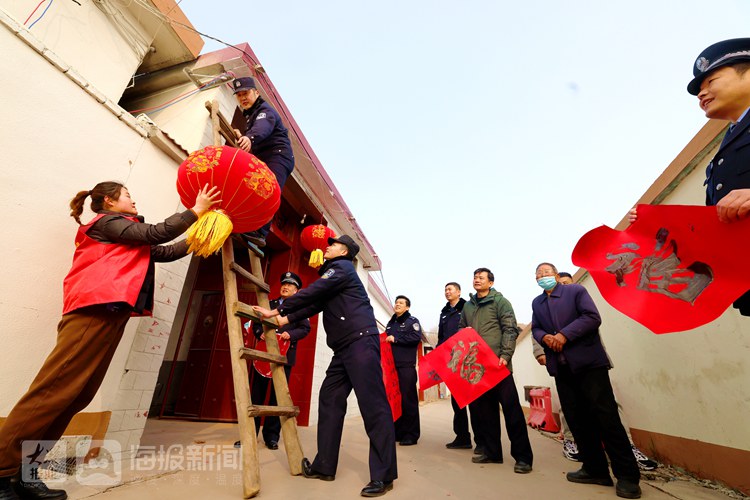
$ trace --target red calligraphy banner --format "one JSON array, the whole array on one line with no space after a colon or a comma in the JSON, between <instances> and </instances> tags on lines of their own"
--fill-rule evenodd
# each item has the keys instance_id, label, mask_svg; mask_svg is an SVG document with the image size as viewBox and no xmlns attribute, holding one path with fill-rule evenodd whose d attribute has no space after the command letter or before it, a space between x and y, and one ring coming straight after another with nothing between
<instances>
[{"instance_id":1,"label":"red calligraphy banner","mask_svg":"<svg viewBox=\"0 0 750 500\"><path fill-rule=\"evenodd\" d=\"M694 329L717 318L738 298L750 288L750 276L746 273L738 272L738 266L744 265L750 246L750 219L728 224L719 222L715 207L668 205L637 205L638 220L621 232L602 225L587 233L578 241L572 256L573 263L587 269L605 300L616 309L656 333L660 334Z\"/></svg>"},{"instance_id":2,"label":"red calligraphy banner","mask_svg":"<svg viewBox=\"0 0 750 500\"><path fill-rule=\"evenodd\" d=\"M466 328L459 331L430 353L422 358L421 363L427 362L428 366L424 370L420 369L420 387L424 388L429 382L431 369L446 383L461 409L496 385L510 374L507 367L499 364L499 359L492 350L476 331L470 328ZM423 372L427 378L422 377Z\"/></svg>"},{"instance_id":3,"label":"red calligraphy banner","mask_svg":"<svg viewBox=\"0 0 750 500\"><path fill-rule=\"evenodd\" d=\"M385 386L388 399L392 412L394 422L399 419L402 413L401 404L401 396L398 377L393 356L391 345L385 340L387 335L384 333L380 333L381 364L383 373L383 381Z\"/></svg>"}]
</instances>

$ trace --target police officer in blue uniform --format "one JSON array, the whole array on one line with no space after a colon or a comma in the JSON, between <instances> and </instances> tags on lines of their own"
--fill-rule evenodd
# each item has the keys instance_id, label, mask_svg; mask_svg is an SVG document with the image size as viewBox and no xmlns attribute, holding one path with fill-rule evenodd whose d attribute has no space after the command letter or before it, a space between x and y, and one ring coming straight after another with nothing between
<instances>
[{"instance_id":1,"label":"police officer in blue uniform","mask_svg":"<svg viewBox=\"0 0 750 500\"><path fill-rule=\"evenodd\" d=\"M270 104L265 101L257 90L255 80L249 77L236 78L232 83L234 94L246 119L246 131L243 136L236 130L238 147L245 151L250 152L264 162L274 174L281 190L294 168L294 157L287 129L284 125L279 114ZM242 234L244 238L260 248L266 245L265 239L271 227L271 221L257 231Z\"/></svg>"},{"instance_id":2,"label":"police officer in blue uniform","mask_svg":"<svg viewBox=\"0 0 750 500\"><path fill-rule=\"evenodd\" d=\"M417 388L417 376L416 365L417 351L422 339L422 330L418 319L409 313L410 299L403 295L396 296L394 307L394 314L389 321L386 327L386 341L392 344L393 356L399 382L402 414L395 423L395 439L402 446L416 445L420 436L419 403Z\"/></svg>"},{"instance_id":3,"label":"police officer in blue uniform","mask_svg":"<svg viewBox=\"0 0 750 500\"><path fill-rule=\"evenodd\" d=\"M728 120L731 124L716 155L706 169L706 205L716 205L719 218L725 222L733 222L750 216L750 140L750 64L750 37L722 41L709 46L698 57L693 68L694 77L687 87L689 94L697 96L701 108L708 118ZM733 303L742 315L750 316L750 290Z\"/></svg>"},{"instance_id":4,"label":"police officer in blue uniform","mask_svg":"<svg viewBox=\"0 0 750 500\"><path fill-rule=\"evenodd\" d=\"M257 306L252 308L265 317L277 317L280 326L323 312L323 322L327 336L327 344L333 351L333 358L328 368L319 393L318 452L312 464L306 457L302 462L304 477L331 481L335 479L348 396L354 388L370 443L369 464L371 481L362 489L361 495L367 497L380 496L393 488L393 482L397 477L395 438L391 410L386 394L381 367L379 334L372 307L363 284L358 275L352 261L360 249L350 236L344 235L338 238L329 238L324 255L326 261L319 271L320 279L286 300L276 309L270 310Z\"/></svg>"},{"instance_id":5,"label":"police officer in blue uniform","mask_svg":"<svg viewBox=\"0 0 750 500\"><path fill-rule=\"evenodd\" d=\"M311 329L308 318L303 318L298 321L283 326L277 329L277 333L280 340L290 341L286 354L287 362L284 367L287 380L289 382L292 369L296 362L297 342L307 336ZM277 402L272 380L255 371L252 378L251 398L254 403L261 404L265 401L266 395L270 392L268 405L275 406ZM270 307L274 309L279 307L284 301L298 292L302 287L302 280L296 273L286 272L281 275L280 280L281 285L279 298L270 301ZM280 437L281 423L278 416L265 416L263 423L263 438L267 448L274 450L278 449L278 442ZM252 323L252 329L254 336L258 339L264 339L263 326L258 323ZM256 433L260 429L261 417L255 417L255 423ZM234 445L238 446L239 441Z\"/></svg>"}]
</instances>

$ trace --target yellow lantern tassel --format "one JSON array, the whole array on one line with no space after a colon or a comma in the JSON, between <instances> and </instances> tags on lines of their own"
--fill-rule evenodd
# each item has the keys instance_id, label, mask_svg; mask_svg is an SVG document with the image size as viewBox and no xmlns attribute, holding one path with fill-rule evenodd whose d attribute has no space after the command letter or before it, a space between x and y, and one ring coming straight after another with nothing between
<instances>
[{"instance_id":1,"label":"yellow lantern tassel","mask_svg":"<svg viewBox=\"0 0 750 500\"><path fill-rule=\"evenodd\" d=\"M310 258L308 263L310 267L316 268L320 267L323 263L323 253L321 249L316 249L311 252Z\"/></svg>"},{"instance_id":2,"label":"yellow lantern tassel","mask_svg":"<svg viewBox=\"0 0 750 500\"><path fill-rule=\"evenodd\" d=\"M202 257L207 257L217 252L221 249L224 242L232 232L233 226L231 220L225 211L218 209L214 209L203 214L187 231L187 243L190 245L188 251Z\"/></svg>"}]
</instances>

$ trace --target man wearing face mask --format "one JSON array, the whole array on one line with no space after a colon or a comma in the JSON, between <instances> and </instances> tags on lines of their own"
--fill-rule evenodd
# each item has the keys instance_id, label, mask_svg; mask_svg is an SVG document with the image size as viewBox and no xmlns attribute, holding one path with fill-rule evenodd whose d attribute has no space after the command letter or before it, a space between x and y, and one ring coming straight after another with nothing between
<instances>
[{"instance_id":1,"label":"man wearing face mask","mask_svg":"<svg viewBox=\"0 0 750 500\"><path fill-rule=\"evenodd\" d=\"M532 336L544 347L548 372L555 380L560 403L578 447L583 465L578 471L567 473L567 480L571 482L612 486L613 482L609 471L607 455L611 461L613 474L617 478L616 495L625 498L640 498L641 492L639 485L640 473L625 430L620 419L608 372L611 365L598 333L601 319L595 304L585 288L576 284L558 286L559 275L555 266L549 263L542 263L536 267L537 284L545 291L532 302Z\"/></svg>"}]
</instances>

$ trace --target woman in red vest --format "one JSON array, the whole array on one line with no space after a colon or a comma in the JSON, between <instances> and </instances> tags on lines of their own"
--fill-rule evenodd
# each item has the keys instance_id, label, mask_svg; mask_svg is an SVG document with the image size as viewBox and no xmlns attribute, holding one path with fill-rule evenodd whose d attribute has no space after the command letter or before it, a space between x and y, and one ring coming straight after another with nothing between
<instances>
[{"instance_id":1,"label":"woman in red vest","mask_svg":"<svg viewBox=\"0 0 750 500\"><path fill-rule=\"evenodd\" d=\"M87 406L99 388L131 315L152 315L154 285L154 262L169 262L187 255L187 243L183 241L170 245L161 246L180 235L218 200L219 191L206 185L198 194L193 208L171 216L161 223L155 225L144 223L126 187L117 182L101 182L89 191L80 191L70 203L71 215L80 226L75 239L76 248L72 266L63 283L63 316L58 325L57 343L29 388L10 413L0 431L0 499L28 498L63 499L68 497L63 490L49 490L43 482L30 480L26 472L19 478L23 441L55 441L60 438L73 416ZM85 200L91 196L91 210L97 215L84 226L80 220ZM34 456L34 463L41 463L43 456Z\"/></svg>"}]
</instances>

